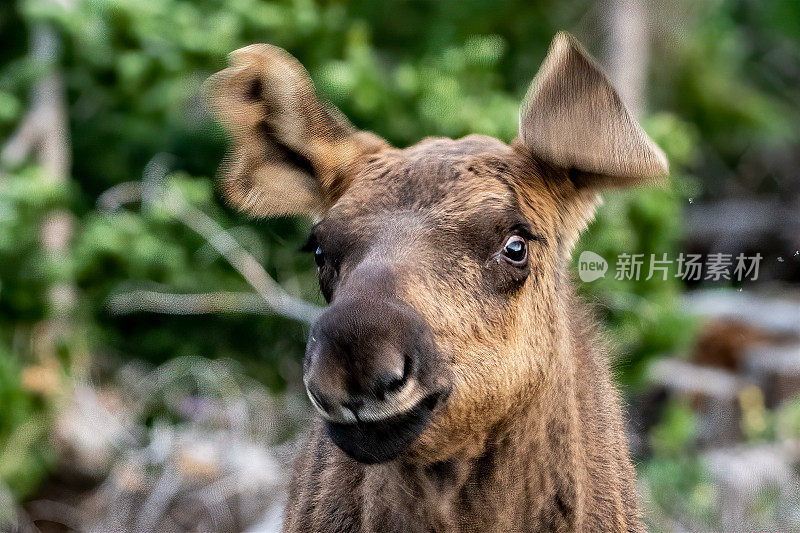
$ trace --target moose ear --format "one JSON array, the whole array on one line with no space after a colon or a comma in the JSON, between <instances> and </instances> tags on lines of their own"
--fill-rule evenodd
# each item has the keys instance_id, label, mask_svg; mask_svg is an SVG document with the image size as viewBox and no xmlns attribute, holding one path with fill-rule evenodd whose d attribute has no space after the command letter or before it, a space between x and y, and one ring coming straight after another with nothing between
<instances>
[{"instance_id":1,"label":"moose ear","mask_svg":"<svg viewBox=\"0 0 800 533\"><path fill-rule=\"evenodd\" d=\"M631 186L668 174L668 164L664 153L647 135L628 111L609 81L591 57L574 37L564 31L555 36L546 58L528 90L520 111L519 141L535 155L551 165L569 170L578 187L607 187Z\"/></svg>"},{"instance_id":2,"label":"moose ear","mask_svg":"<svg viewBox=\"0 0 800 533\"><path fill-rule=\"evenodd\" d=\"M364 154L378 151L388 146L385 141L370 133L356 130L338 110L319 101L308 73L295 58L282 49L266 44L256 44L237 50L230 55L230 67L212 76L206 83L206 91L212 108L232 136L233 145L221 168L222 191L229 202L238 209L257 216L321 213L333 204L349 185L354 166Z\"/></svg>"}]
</instances>

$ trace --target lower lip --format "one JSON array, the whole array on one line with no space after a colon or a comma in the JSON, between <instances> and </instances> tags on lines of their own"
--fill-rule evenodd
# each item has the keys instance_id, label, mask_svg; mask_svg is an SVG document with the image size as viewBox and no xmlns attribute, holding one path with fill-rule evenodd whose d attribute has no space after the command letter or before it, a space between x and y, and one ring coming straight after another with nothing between
<instances>
[{"instance_id":1,"label":"lower lip","mask_svg":"<svg viewBox=\"0 0 800 533\"><path fill-rule=\"evenodd\" d=\"M432 412L439 398L439 394L429 396L413 408L406 412L380 421L346 424L326 421L327 432L335 444L354 460L367 464L373 464L385 462L394 459L409 447L428 425L432 416Z\"/></svg>"}]
</instances>

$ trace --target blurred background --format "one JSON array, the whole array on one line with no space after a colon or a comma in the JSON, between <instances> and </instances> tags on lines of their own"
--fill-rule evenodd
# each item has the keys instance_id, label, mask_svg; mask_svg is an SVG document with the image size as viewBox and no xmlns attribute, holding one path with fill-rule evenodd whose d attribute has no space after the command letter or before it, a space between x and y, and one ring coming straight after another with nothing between
<instances>
[{"instance_id":1,"label":"blurred background","mask_svg":"<svg viewBox=\"0 0 800 533\"><path fill-rule=\"evenodd\" d=\"M248 220L226 208L215 190L213 176L225 150L225 135L207 112L200 87L209 74L224 68L228 52L256 41L284 46L308 68L323 97L337 105L360 128L373 130L400 147L430 135L456 137L478 132L511 141L516 135L518 106L557 29L570 30L597 56L644 127L669 155L673 175L669 188L610 194L580 245L614 263L619 254L761 254L758 279L683 280L673 263L668 278L617 279L612 275L579 285L609 332L614 367L628 407L629 431L647 523L652 531L800 531L800 3L792 0L629 2L479 0L285 0L10 0L0 3L0 531L277 531L294 446L310 414L301 383L301 361L312 305L321 305L313 259L300 251L311 223L303 219ZM275 309L274 299L288 295L288 305Z\"/></svg>"}]
</instances>

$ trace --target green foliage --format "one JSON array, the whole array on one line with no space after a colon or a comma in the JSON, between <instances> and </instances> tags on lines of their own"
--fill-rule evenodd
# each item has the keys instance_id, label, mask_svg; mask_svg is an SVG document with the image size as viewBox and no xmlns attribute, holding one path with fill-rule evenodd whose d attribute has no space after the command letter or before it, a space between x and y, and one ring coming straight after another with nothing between
<instances>
[{"instance_id":1,"label":"green foliage","mask_svg":"<svg viewBox=\"0 0 800 533\"><path fill-rule=\"evenodd\" d=\"M232 357L243 361L272 387L283 387L283 378L277 373L282 361L299 353L305 336L303 327L285 319L235 316L183 317L157 317L140 314L115 319L108 316L107 307L109 299L119 292L143 288L168 292L189 293L215 291L252 291L243 279L200 237L187 228L160 204L140 205L113 213L91 212L84 218L82 230L74 241L72 252L76 258L75 280L89 306L88 313L99 326L96 341L107 349L157 362L180 355L201 355L209 357ZM257 259L274 265L270 272L283 286L307 299L320 301L315 286L316 275L312 262L298 251L300 245L287 247L279 238L280 227L270 227L266 237L249 226L235 226L215 203L211 181L178 173L168 177L167 188L176 187L188 201L223 222L243 246Z\"/></svg>"},{"instance_id":2,"label":"green foliage","mask_svg":"<svg viewBox=\"0 0 800 533\"><path fill-rule=\"evenodd\" d=\"M691 517L692 521L712 530L718 522L717 511L717 503L718 497L715 485L703 468L698 458L691 455L685 455L679 458L655 458L639 468L641 480L649 485L649 493L652 499L650 505L669 516Z\"/></svg>"},{"instance_id":3,"label":"green foliage","mask_svg":"<svg viewBox=\"0 0 800 533\"><path fill-rule=\"evenodd\" d=\"M650 499L649 505L660 514L671 516L690 517L693 521L711 529L717 522L717 496L716 487L703 467L699 458L690 452L690 445L695 436L696 426L695 415L688 405L676 402L667 404L664 415L658 425L650 433L654 457L639 467L642 482L647 485Z\"/></svg>"},{"instance_id":4,"label":"green foliage","mask_svg":"<svg viewBox=\"0 0 800 533\"><path fill-rule=\"evenodd\" d=\"M787 441L792 441L796 442L800 441L800 395L793 400L788 401L781 405L776 415L776 419L775 423L777 436L781 439Z\"/></svg>"},{"instance_id":5,"label":"green foliage","mask_svg":"<svg viewBox=\"0 0 800 533\"><path fill-rule=\"evenodd\" d=\"M71 277L71 266L46 255L42 249L40 232L44 213L66 209L73 194L63 186L47 180L39 169L26 168L17 173L0 177L0 287L0 315L11 323L18 321L29 323L44 318L46 303L46 287Z\"/></svg>"},{"instance_id":6,"label":"green foliage","mask_svg":"<svg viewBox=\"0 0 800 533\"><path fill-rule=\"evenodd\" d=\"M55 459L47 441L47 433L50 420L50 409L41 396L33 394L22 387L20 363L0 346L0 425L0 491L5 484L17 497L24 497L32 492L47 472ZM0 501L0 519L3 510Z\"/></svg>"},{"instance_id":7,"label":"green foliage","mask_svg":"<svg viewBox=\"0 0 800 533\"><path fill-rule=\"evenodd\" d=\"M665 458L677 458L684 454L695 436L697 422L694 413L689 406L678 402L671 402L666 407L660 422L651 432L651 444L656 455Z\"/></svg>"},{"instance_id":8,"label":"green foliage","mask_svg":"<svg viewBox=\"0 0 800 533\"><path fill-rule=\"evenodd\" d=\"M800 138L800 131L796 126L800 121L800 72L797 68L800 58L800 32L796 31L800 17L800 2L752 2L740 0L728 2L709 2L675 3L665 9L665 16L674 16L682 9L693 22L665 33L657 44L656 55L669 54L670 61L661 61L652 72L652 97L666 107L678 110L683 118L691 120L698 133L698 156L691 161L691 168L704 176L704 195L738 191L775 192L796 179L796 163L789 154L796 153ZM786 154L790 159L784 159L777 154Z\"/></svg>"},{"instance_id":9,"label":"green foliage","mask_svg":"<svg viewBox=\"0 0 800 533\"><path fill-rule=\"evenodd\" d=\"M54 460L45 437L51 412L49 402L40 395L24 388L21 379L21 367L27 363L27 357L9 348L14 340L17 344L34 323L43 319L47 312L47 288L70 276L70 265L65 265L44 253L40 243L41 213L48 211L65 209L71 195L64 188L47 181L38 169L27 168L17 174L0 176L0 485L5 485L17 496L25 496L35 488Z\"/></svg>"}]
</instances>

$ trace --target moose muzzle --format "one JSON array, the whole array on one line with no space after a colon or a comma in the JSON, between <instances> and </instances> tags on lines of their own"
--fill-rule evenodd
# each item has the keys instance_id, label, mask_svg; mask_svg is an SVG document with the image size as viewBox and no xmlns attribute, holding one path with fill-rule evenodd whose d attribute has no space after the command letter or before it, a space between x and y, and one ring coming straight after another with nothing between
<instances>
[{"instance_id":1,"label":"moose muzzle","mask_svg":"<svg viewBox=\"0 0 800 533\"><path fill-rule=\"evenodd\" d=\"M336 445L353 458L363 463L376 463L393 459L408 447L428 425L434 409L444 395L445 389L435 370L439 361L430 326L415 309L394 297L369 298L369 293L352 297L337 298L312 326L304 363L304 381L309 398L324 419L329 434Z\"/></svg>"}]
</instances>

